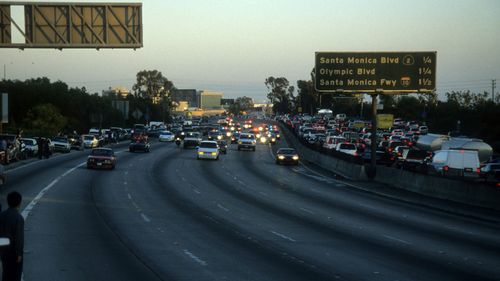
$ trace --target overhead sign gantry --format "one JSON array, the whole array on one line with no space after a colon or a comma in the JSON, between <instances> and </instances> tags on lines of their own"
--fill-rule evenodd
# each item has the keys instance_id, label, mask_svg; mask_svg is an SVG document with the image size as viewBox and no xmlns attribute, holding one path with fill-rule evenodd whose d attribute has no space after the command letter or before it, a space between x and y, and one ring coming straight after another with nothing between
<instances>
[{"instance_id":1,"label":"overhead sign gantry","mask_svg":"<svg viewBox=\"0 0 500 281\"><path fill-rule=\"evenodd\" d=\"M65 3L59 2L55 3L41 2L0 2L0 48L54 48L58 49L69 48L139 48L143 47L142 16L142 3L81 3L71 2ZM11 6L24 6L24 29L12 19ZM12 31L14 27L24 38L24 43L12 43Z\"/></svg>"}]
</instances>

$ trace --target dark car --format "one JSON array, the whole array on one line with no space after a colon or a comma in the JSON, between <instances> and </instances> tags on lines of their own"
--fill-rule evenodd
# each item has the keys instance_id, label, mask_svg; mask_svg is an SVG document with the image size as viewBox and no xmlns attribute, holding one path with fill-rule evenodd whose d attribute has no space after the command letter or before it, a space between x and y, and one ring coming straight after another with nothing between
<instances>
[{"instance_id":1,"label":"dark car","mask_svg":"<svg viewBox=\"0 0 500 281\"><path fill-rule=\"evenodd\" d=\"M403 161L403 169L407 170L427 172L427 164L430 161L431 157L430 153L424 150L421 150L412 148L407 151L403 156L404 160Z\"/></svg>"},{"instance_id":2,"label":"dark car","mask_svg":"<svg viewBox=\"0 0 500 281\"><path fill-rule=\"evenodd\" d=\"M209 131L207 137L208 140L221 140L223 137L222 133L219 131Z\"/></svg>"},{"instance_id":3,"label":"dark car","mask_svg":"<svg viewBox=\"0 0 500 281\"><path fill-rule=\"evenodd\" d=\"M146 152L150 152L150 143L146 140L142 139L138 139L140 140L132 141L129 145L129 150L130 152L141 151Z\"/></svg>"},{"instance_id":4,"label":"dark car","mask_svg":"<svg viewBox=\"0 0 500 281\"><path fill-rule=\"evenodd\" d=\"M238 142L238 141L240 134L239 132L234 132L231 137L231 144L239 143Z\"/></svg>"},{"instance_id":5,"label":"dark car","mask_svg":"<svg viewBox=\"0 0 500 281\"><path fill-rule=\"evenodd\" d=\"M220 153L225 154L227 154L228 145L226 141L224 140L221 140L217 141L217 142L219 146L219 149Z\"/></svg>"},{"instance_id":6,"label":"dark car","mask_svg":"<svg viewBox=\"0 0 500 281\"><path fill-rule=\"evenodd\" d=\"M395 162L395 156L390 153L386 152L383 148L379 147L376 151L376 163L378 164L390 166ZM366 163L370 163L371 161L371 149L367 147L364 151L361 156L364 162Z\"/></svg>"},{"instance_id":7,"label":"dark car","mask_svg":"<svg viewBox=\"0 0 500 281\"><path fill-rule=\"evenodd\" d=\"M116 164L116 157L113 150L109 148L96 148L94 149L93 149L88 157L87 162L87 167L88 169L95 168L103 168L114 169Z\"/></svg>"},{"instance_id":8,"label":"dark car","mask_svg":"<svg viewBox=\"0 0 500 281\"><path fill-rule=\"evenodd\" d=\"M500 163L485 163L480 169L480 177L486 181L487 181L491 180L496 182L500 182Z\"/></svg>"},{"instance_id":9,"label":"dark car","mask_svg":"<svg viewBox=\"0 0 500 281\"><path fill-rule=\"evenodd\" d=\"M299 161L299 156L295 150L296 149L290 148L280 148L276 153L276 164L291 164L298 165Z\"/></svg>"}]
</instances>

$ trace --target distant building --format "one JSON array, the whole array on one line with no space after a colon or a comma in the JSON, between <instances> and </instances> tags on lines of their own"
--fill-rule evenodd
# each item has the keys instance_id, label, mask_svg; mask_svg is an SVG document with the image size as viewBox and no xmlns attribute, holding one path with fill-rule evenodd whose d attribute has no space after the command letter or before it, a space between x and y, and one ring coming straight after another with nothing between
<instances>
[{"instance_id":1,"label":"distant building","mask_svg":"<svg viewBox=\"0 0 500 281\"><path fill-rule=\"evenodd\" d=\"M223 94L222 92L218 92L212 91L204 90L199 93L199 102L200 106L199 107L204 110L217 110L222 108L221 102Z\"/></svg>"},{"instance_id":2,"label":"distant building","mask_svg":"<svg viewBox=\"0 0 500 281\"><path fill-rule=\"evenodd\" d=\"M114 95L114 96L118 97L125 98L130 94L130 90L122 86L118 86L116 87L109 87L109 89L107 90L103 90L102 92L102 96L105 97Z\"/></svg>"},{"instance_id":3,"label":"distant building","mask_svg":"<svg viewBox=\"0 0 500 281\"><path fill-rule=\"evenodd\" d=\"M198 96L199 94L196 89L172 89L170 93L171 100L176 103L179 104L182 102L187 102L189 108L190 107L196 107L196 108L200 107L199 102L199 98Z\"/></svg>"}]
</instances>

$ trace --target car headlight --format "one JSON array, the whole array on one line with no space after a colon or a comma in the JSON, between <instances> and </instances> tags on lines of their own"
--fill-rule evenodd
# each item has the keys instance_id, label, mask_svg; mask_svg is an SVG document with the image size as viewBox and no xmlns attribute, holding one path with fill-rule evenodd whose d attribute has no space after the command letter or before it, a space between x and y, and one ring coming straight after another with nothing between
<instances>
[{"instance_id":1,"label":"car headlight","mask_svg":"<svg viewBox=\"0 0 500 281\"><path fill-rule=\"evenodd\" d=\"M277 140L274 138L272 138L271 141L274 142Z\"/></svg>"},{"instance_id":2,"label":"car headlight","mask_svg":"<svg viewBox=\"0 0 500 281\"><path fill-rule=\"evenodd\" d=\"M299 156L296 155L291 158L294 160L299 160Z\"/></svg>"},{"instance_id":3,"label":"car headlight","mask_svg":"<svg viewBox=\"0 0 500 281\"><path fill-rule=\"evenodd\" d=\"M264 143L266 142L266 138L265 137L261 137L260 140L263 144Z\"/></svg>"},{"instance_id":4,"label":"car headlight","mask_svg":"<svg viewBox=\"0 0 500 281\"><path fill-rule=\"evenodd\" d=\"M259 138L261 137L261 134L257 134L256 137Z\"/></svg>"},{"instance_id":5,"label":"car headlight","mask_svg":"<svg viewBox=\"0 0 500 281\"><path fill-rule=\"evenodd\" d=\"M282 160L285 159L285 156L281 155L278 155L278 159Z\"/></svg>"},{"instance_id":6,"label":"car headlight","mask_svg":"<svg viewBox=\"0 0 500 281\"><path fill-rule=\"evenodd\" d=\"M226 134L227 137L230 137L231 135L230 131L229 133L228 131Z\"/></svg>"},{"instance_id":7,"label":"car headlight","mask_svg":"<svg viewBox=\"0 0 500 281\"><path fill-rule=\"evenodd\" d=\"M222 135L218 135L217 138L219 140L223 139L222 138Z\"/></svg>"},{"instance_id":8,"label":"car headlight","mask_svg":"<svg viewBox=\"0 0 500 281\"><path fill-rule=\"evenodd\" d=\"M198 154L199 155L203 155L205 153L203 151L199 151Z\"/></svg>"},{"instance_id":9,"label":"car headlight","mask_svg":"<svg viewBox=\"0 0 500 281\"><path fill-rule=\"evenodd\" d=\"M243 142L242 141L238 141L238 144L243 144Z\"/></svg>"},{"instance_id":10,"label":"car headlight","mask_svg":"<svg viewBox=\"0 0 500 281\"><path fill-rule=\"evenodd\" d=\"M111 164L112 161L110 160L105 160L104 163L109 164Z\"/></svg>"},{"instance_id":11,"label":"car headlight","mask_svg":"<svg viewBox=\"0 0 500 281\"><path fill-rule=\"evenodd\" d=\"M211 152L212 157L213 156L216 156L218 154L215 152Z\"/></svg>"},{"instance_id":12,"label":"car headlight","mask_svg":"<svg viewBox=\"0 0 500 281\"><path fill-rule=\"evenodd\" d=\"M277 138L280 138L280 134L277 134Z\"/></svg>"}]
</instances>

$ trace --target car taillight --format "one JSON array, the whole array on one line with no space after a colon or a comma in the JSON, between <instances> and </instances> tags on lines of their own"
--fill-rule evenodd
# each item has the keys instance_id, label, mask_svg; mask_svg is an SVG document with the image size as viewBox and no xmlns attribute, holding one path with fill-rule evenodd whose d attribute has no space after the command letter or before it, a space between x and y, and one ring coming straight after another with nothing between
<instances>
[{"instance_id":1,"label":"car taillight","mask_svg":"<svg viewBox=\"0 0 500 281\"><path fill-rule=\"evenodd\" d=\"M480 174L481 173L481 169L479 168L476 169L477 174Z\"/></svg>"},{"instance_id":2,"label":"car taillight","mask_svg":"<svg viewBox=\"0 0 500 281\"><path fill-rule=\"evenodd\" d=\"M496 186L499 187L500 187L500 182L497 182Z\"/></svg>"},{"instance_id":3,"label":"car taillight","mask_svg":"<svg viewBox=\"0 0 500 281\"><path fill-rule=\"evenodd\" d=\"M409 142L408 145L411 146L413 145L413 142Z\"/></svg>"},{"instance_id":4,"label":"car taillight","mask_svg":"<svg viewBox=\"0 0 500 281\"><path fill-rule=\"evenodd\" d=\"M396 159L394 157L390 157L391 162L392 161Z\"/></svg>"},{"instance_id":5,"label":"car taillight","mask_svg":"<svg viewBox=\"0 0 500 281\"><path fill-rule=\"evenodd\" d=\"M448 166L444 166L443 169L443 171L447 172L448 170L449 172L449 167Z\"/></svg>"}]
</instances>

